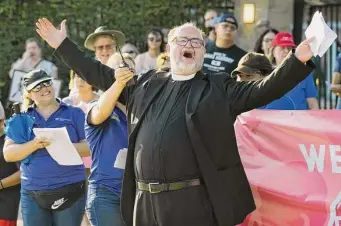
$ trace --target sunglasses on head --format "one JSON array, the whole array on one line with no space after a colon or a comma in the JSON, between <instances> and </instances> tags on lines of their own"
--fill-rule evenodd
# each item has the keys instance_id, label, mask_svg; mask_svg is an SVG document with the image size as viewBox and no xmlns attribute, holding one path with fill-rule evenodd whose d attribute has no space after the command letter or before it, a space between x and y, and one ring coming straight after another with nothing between
<instances>
[{"instance_id":1,"label":"sunglasses on head","mask_svg":"<svg viewBox=\"0 0 341 226\"><path fill-rule=\"evenodd\" d=\"M33 88L29 91L38 92L44 87L50 87L53 83L53 81L51 80L47 80L49 81L45 81L38 84Z\"/></svg>"}]
</instances>

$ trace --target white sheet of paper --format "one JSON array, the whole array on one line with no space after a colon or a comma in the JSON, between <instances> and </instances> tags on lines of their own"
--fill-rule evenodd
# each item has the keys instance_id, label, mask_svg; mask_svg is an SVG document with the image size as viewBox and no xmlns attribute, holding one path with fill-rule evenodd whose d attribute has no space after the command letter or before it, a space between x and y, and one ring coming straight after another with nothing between
<instances>
[{"instance_id":1,"label":"white sheet of paper","mask_svg":"<svg viewBox=\"0 0 341 226\"><path fill-rule=\"evenodd\" d=\"M118 154L115 161L114 166L116 168L121 169L125 169L126 160L127 156L128 149L126 148L122 149L121 149Z\"/></svg>"},{"instance_id":2,"label":"white sheet of paper","mask_svg":"<svg viewBox=\"0 0 341 226\"><path fill-rule=\"evenodd\" d=\"M73 146L65 126L61 128L34 128L33 131L36 137L45 137L51 141L51 144L48 146L46 148L51 157L60 165L82 165L83 162L75 147Z\"/></svg>"},{"instance_id":3,"label":"white sheet of paper","mask_svg":"<svg viewBox=\"0 0 341 226\"><path fill-rule=\"evenodd\" d=\"M315 37L313 41L310 44L310 46L314 55L315 56L319 55L321 57L325 54L329 47L330 47L337 37L337 34L332 30L330 28L325 22L321 12L317 11L316 11L309 26L308 27L305 32L306 38Z\"/></svg>"}]
</instances>

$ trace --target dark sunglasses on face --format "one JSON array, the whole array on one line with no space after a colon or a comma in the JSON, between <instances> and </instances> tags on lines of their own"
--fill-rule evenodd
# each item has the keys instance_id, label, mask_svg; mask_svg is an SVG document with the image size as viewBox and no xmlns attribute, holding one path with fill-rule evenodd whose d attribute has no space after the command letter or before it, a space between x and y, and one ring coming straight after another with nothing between
<instances>
[{"instance_id":1,"label":"dark sunglasses on face","mask_svg":"<svg viewBox=\"0 0 341 226\"><path fill-rule=\"evenodd\" d=\"M157 42L161 42L161 39L157 39L153 37L148 37L148 40L152 42L155 42L153 41Z\"/></svg>"},{"instance_id":2,"label":"dark sunglasses on face","mask_svg":"<svg viewBox=\"0 0 341 226\"><path fill-rule=\"evenodd\" d=\"M51 80L47 80L49 81L45 81L40 83L30 90L31 91L35 92L39 92L43 87L50 87L53 83L53 81Z\"/></svg>"},{"instance_id":3,"label":"dark sunglasses on face","mask_svg":"<svg viewBox=\"0 0 341 226\"><path fill-rule=\"evenodd\" d=\"M105 45L95 46L95 50L103 51L104 49L108 50L112 50L113 49L115 45L113 44L108 44L110 45Z\"/></svg>"}]
</instances>

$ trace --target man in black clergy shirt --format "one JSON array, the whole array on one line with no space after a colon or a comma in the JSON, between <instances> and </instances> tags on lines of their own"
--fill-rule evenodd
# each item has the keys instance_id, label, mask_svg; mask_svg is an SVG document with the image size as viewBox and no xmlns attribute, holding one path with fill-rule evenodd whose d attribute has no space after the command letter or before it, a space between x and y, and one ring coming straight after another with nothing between
<instances>
[{"instance_id":1,"label":"man in black clergy shirt","mask_svg":"<svg viewBox=\"0 0 341 226\"><path fill-rule=\"evenodd\" d=\"M255 208L253 197L241 161L237 148L233 124L237 116L243 112L262 106L284 95L312 72L313 64L308 60L313 56L307 40L302 42L272 74L264 79L254 82L237 82L225 73L213 74L204 74L200 71L205 51L202 32L193 24L187 23L172 29L168 37L169 43L167 47L170 56L171 72L157 72L152 70L141 76L134 85L127 86L121 96L121 101L127 105L130 135L121 200L122 216L127 226L231 226L241 223ZM107 90L115 80L114 76L131 77L133 73L127 68L120 68L115 71L97 61L87 57L77 46L66 37L65 20L61 23L61 30L56 29L47 19L39 19L37 23L37 32L51 46L56 49L56 54L84 80L100 89Z\"/></svg>"}]
</instances>

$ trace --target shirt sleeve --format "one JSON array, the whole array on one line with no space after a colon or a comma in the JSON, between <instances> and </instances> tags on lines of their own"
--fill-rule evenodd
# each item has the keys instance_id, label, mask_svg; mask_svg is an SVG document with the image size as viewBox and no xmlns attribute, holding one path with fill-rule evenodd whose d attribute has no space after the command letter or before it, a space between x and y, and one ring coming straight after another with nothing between
<instances>
[{"instance_id":1,"label":"shirt sleeve","mask_svg":"<svg viewBox=\"0 0 341 226\"><path fill-rule=\"evenodd\" d=\"M94 106L98 103L98 100L94 100L96 101L93 101L90 103L88 105L85 117L85 125L92 126L94 126L90 123L92 122L89 122L88 117L89 119L89 115Z\"/></svg>"},{"instance_id":2,"label":"shirt sleeve","mask_svg":"<svg viewBox=\"0 0 341 226\"><path fill-rule=\"evenodd\" d=\"M85 115L83 111L79 108L73 108L75 112L74 117L75 117L74 119L75 125L79 140L78 141L78 142L84 140L85 138L84 124L85 120Z\"/></svg>"},{"instance_id":3,"label":"shirt sleeve","mask_svg":"<svg viewBox=\"0 0 341 226\"><path fill-rule=\"evenodd\" d=\"M341 52L336 58L335 66L333 72L336 72L341 73Z\"/></svg>"},{"instance_id":4,"label":"shirt sleeve","mask_svg":"<svg viewBox=\"0 0 341 226\"><path fill-rule=\"evenodd\" d=\"M303 81L305 82L306 98L311 98L315 97L316 99L317 94L317 90L314 82L313 75L311 74Z\"/></svg>"}]
</instances>

